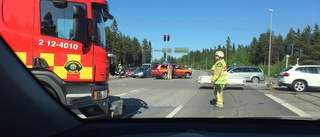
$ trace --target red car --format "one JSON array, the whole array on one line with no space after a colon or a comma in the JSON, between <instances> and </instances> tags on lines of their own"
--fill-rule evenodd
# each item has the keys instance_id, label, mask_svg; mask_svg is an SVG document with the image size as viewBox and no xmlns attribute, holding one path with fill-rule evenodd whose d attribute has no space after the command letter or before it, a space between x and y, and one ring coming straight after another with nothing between
<instances>
[{"instance_id":1,"label":"red car","mask_svg":"<svg viewBox=\"0 0 320 137\"><path fill-rule=\"evenodd\" d=\"M159 78L166 79L167 77L167 65L165 64L156 64L152 69L152 73L151 71L152 76L157 78L158 80ZM175 64L172 64L173 68L173 72L172 76L174 77L183 78L181 77L186 78L190 78L191 74L192 76L192 72L191 70L187 68L181 67Z\"/></svg>"},{"instance_id":2,"label":"red car","mask_svg":"<svg viewBox=\"0 0 320 137\"><path fill-rule=\"evenodd\" d=\"M123 74L127 77L131 77L132 76L134 71L136 68L134 67L130 67L132 68L128 68L125 70L125 74Z\"/></svg>"}]
</instances>

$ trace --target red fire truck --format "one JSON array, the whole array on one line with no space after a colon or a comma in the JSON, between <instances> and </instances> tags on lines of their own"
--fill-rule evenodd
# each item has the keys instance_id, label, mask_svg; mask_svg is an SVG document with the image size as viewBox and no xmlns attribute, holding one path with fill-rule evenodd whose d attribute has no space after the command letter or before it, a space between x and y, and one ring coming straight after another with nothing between
<instances>
[{"instance_id":1,"label":"red fire truck","mask_svg":"<svg viewBox=\"0 0 320 137\"><path fill-rule=\"evenodd\" d=\"M8 0L0 0L0 37L7 43L26 66L52 95L65 105L70 105L71 99L87 96L91 97L104 109L106 113L111 114L115 111L121 113L123 113L115 108L122 108L119 102L112 104L114 100L112 101L107 97L109 72L109 61L106 43L105 30L104 22L113 18L109 13L109 9L106 0ZM120 106L113 106L115 104ZM113 110L110 110L111 106Z\"/></svg>"}]
</instances>

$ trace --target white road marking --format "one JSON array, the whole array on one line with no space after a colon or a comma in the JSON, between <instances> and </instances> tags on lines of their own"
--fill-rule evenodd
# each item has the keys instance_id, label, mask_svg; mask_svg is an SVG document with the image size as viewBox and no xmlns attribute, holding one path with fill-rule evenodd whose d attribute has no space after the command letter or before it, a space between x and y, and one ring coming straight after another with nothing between
<instances>
[{"instance_id":1,"label":"white road marking","mask_svg":"<svg viewBox=\"0 0 320 137\"><path fill-rule=\"evenodd\" d=\"M128 91L132 93L134 92L137 92L139 90L131 90L133 91Z\"/></svg>"},{"instance_id":2,"label":"white road marking","mask_svg":"<svg viewBox=\"0 0 320 137\"><path fill-rule=\"evenodd\" d=\"M114 95L117 96L122 96L128 94L126 93L121 93L123 94Z\"/></svg>"},{"instance_id":3,"label":"white road marking","mask_svg":"<svg viewBox=\"0 0 320 137\"><path fill-rule=\"evenodd\" d=\"M302 117L312 117L312 116L301 110L295 107L288 103L287 103L284 101L270 94L265 94L266 96L272 99L278 103L282 105L295 113Z\"/></svg>"},{"instance_id":4,"label":"white road marking","mask_svg":"<svg viewBox=\"0 0 320 137\"><path fill-rule=\"evenodd\" d=\"M167 118L171 118L177 113L178 113L183 106L181 105L179 106L173 110L170 114L165 117Z\"/></svg>"}]
</instances>

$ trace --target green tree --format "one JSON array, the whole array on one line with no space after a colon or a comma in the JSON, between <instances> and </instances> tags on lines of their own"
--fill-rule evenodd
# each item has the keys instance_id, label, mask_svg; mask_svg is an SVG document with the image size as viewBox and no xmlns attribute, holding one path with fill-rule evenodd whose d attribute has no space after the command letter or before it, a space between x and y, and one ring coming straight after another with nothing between
<instances>
[{"instance_id":1,"label":"green tree","mask_svg":"<svg viewBox=\"0 0 320 137\"><path fill-rule=\"evenodd\" d=\"M113 22L110 27L111 33L112 38L110 39L112 40L111 43L111 49L112 53L116 55L116 59L118 63L122 63L122 58L123 60L122 53L122 47L120 43L120 33L118 27L118 25L116 19L113 19Z\"/></svg>"}]
</instances>

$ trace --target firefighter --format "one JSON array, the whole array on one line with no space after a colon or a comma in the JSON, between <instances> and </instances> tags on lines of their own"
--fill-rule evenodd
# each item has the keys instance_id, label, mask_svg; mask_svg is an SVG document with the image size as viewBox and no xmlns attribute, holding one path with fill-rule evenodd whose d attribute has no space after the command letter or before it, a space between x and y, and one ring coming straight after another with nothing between
<instances>
[{"instance_id":1,"label":"firefighter","mask_svg":"<svg viewBox=\"0 0 320 137\"><path fill-rule=\"evenodd\" d=\"M168 78L170 81L172 79L172 75L173 67L171 63L170 62L167 66Z\"/></svg>"},{"instance_id":2,"label":"firefighter","mask_svg":"<svg viewBox=\"0 0 320 137\"><path fill-rule=\"evenodd\" d=\"M212 66L211 71L212 76L211 77L211 82L213 86L214 93L216 96L216 103L213 108L216 109L222 109L223 107L224 102L223 101L223 89L227 83L227 68L226 63L223 58L224 57L224 53L221 51L216 51L215 56L216 63Z\"/></svg>"},{"instance_id":3,"label":"firefighter","mask_svg":"<svg viewBox=\"0 0 320 137\"><path fill-rule=\"evenodd\" d=\"M119 78L121 78L121 74L122 66L120 63L118 66L118 70Z\"/></svg>"}]
</instances>

